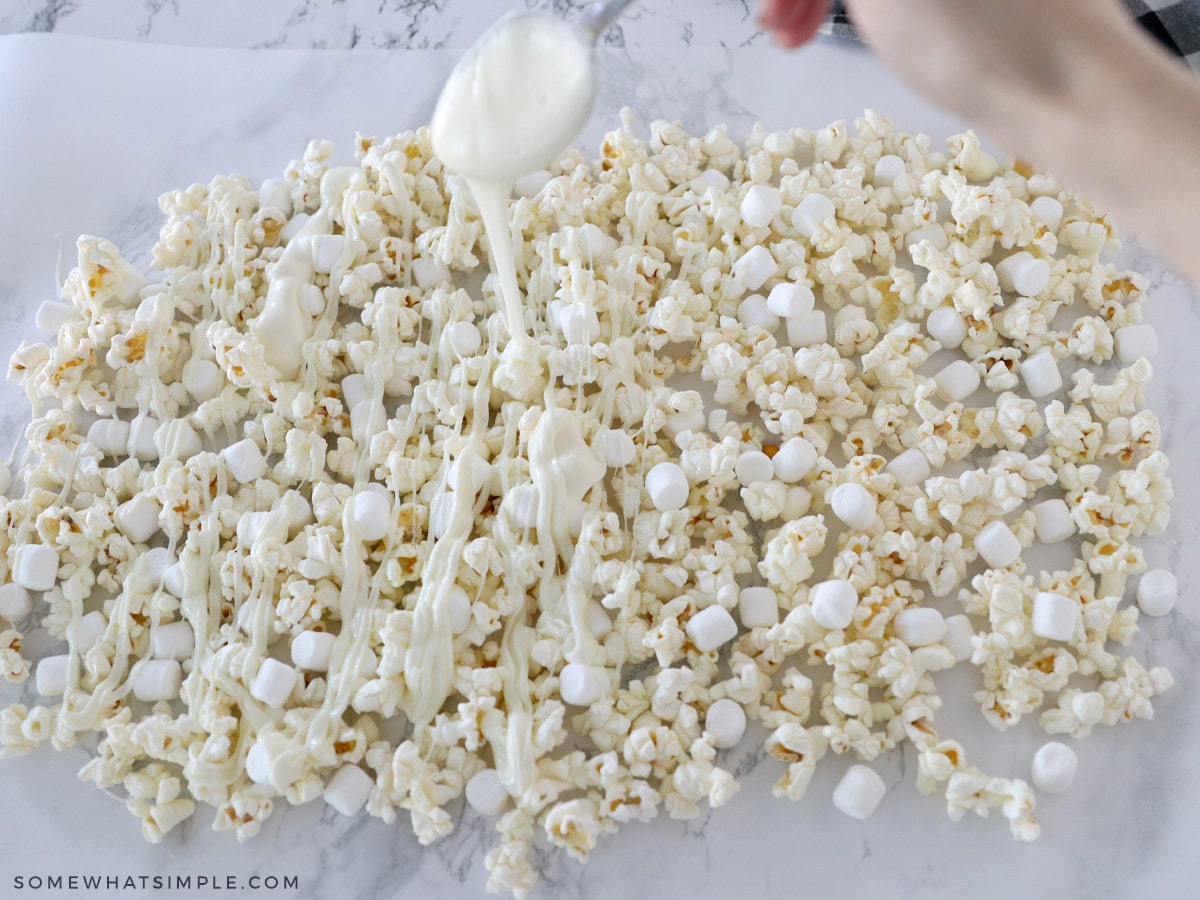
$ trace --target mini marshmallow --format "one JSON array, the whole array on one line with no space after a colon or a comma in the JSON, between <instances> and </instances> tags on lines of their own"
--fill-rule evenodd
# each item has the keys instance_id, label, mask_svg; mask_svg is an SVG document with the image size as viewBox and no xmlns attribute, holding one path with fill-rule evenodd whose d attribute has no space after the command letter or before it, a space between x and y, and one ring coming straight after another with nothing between
<instances>
[{"instance_id":1,"label":"mini marshmallow","mask_svg":"<svg viewBox=\"0 0 1200 900\"><path fill-rule=\"evenodd\" d=\"M160 504L149 494L139 494L117 507L114 513L114 521L123 534L134 544L144 543L159 530L159 516L161 509Z\"/></svg>"},{"instance_id":2,"label":"mini marshmallow","mask_svg":"<svg viewBox=\"0 0 1200 900\"><path fill-rule=\"evenodd\" d=\"M337 636L328 632L321 632L309 630L300 633L293 639L290 652L293 665L298 669L321 673L327 673Z\"/></svg>"},{"instance_id":3,"label":"mini marshmallow","mask_svg":"<svg viewBox=\"0 0 1200 900\"><path fill-rule=\"evenodd\" d=\"M413 259L412 264L412 274L420 289L427 290L450 281L451 273L448 267L436 260L426 256L420 256Z\"/></svg>"},{"instance_id":4,"label":"mini marshmallow","mask_svg":"<svg viewBox=\"0 0 1200 900\"><path fill-rule=\"evenodd\" d=\"M778 596L772 588L763 586L750 586L742 589L739 594L739 617L743 626L748 628L759 627L771 627L779 622Z\"/></svg>"},{"instance_id":5,"label":"mini marshmallow","mask_svg":"<svg viewBox=\"0 0 1200 900\"><path fill-rule=\"evenodd\" d=\"M599 437L600 449L607 465L613 468L622 468L632 463L636 456L636 447L633 439L624 429L608 429L600 433Z\"/></svg>"},{"instance_id":6,"label":"mini marshmallow","mask_svg":"<svg viewBox=\"0 0 1200 900\"><path fill-rule=\"evenodd\" d=\"M256 443L251 438L245 438L223 449L221 455L232 476L240 483L244 484L261 479L267 469L266 462Z\"/></svg>"},{"instance_id":7,"label":"mini marshmallow","mask_svg":"<svg viewBox=\"0 0 1200 900\"><path fill-rule=\"evenodd\" d=\"M318 274L328 274L336 267L346 248L347 240L346 235L324 234L318 234L311 237L311 254L314 272Z\"/></svg>"},{"instance_id":8,"label":"mini marshmallow","mask_svg":"<svg viewBox=\"0 0 1200 900\"><path fill-rule=\"evenodd\" d=\"M748 451L740 454L735 465L735 474L742 486L748 486L756 482L764 482L773 480L775 472L774 466L771 458L761 451Z\"/></svg>"},{"instance_id":9,"label":"mini marshmallow","mask_svg":"<svg viewBox=\"0 0 1200 900\"><path fill-rule=\"evenodd\" d=\"M1039 541L1047 544L1060 542L1074 535L1077 529L1064 499L1054 498L1037 503L1031 508L1035 518L1035 532Z\"/></svg>"},{"instance_id":10,"label":"mini marshmallow","mask_svg":"<svg viewBox=\"0 0 1200 900\"><path fill-rule=\"evenodd\" d=\"M945 367L934 376L935 383L938 394L947 402L962 402L978 390L981 383L980 375L970 363L964 360L956 360Z\"/></svg>"},{"instance_id":11,"label":"mini marshmallow","mask_svg":"<svg viewBox=\"0 0 1200 900\"><path fill-rule=\"evenodd\" d=\"M1147 615L1156 617L1168 614L1174 607L1178 593L1177 577L1170 571L1162 569L1154 569L1143 574L1139 580L1136 590L1136 601L1141 611Z\"/></svg>"},{"instance_id":12,"label":"mini marshmallow","mask_svg":"<svg viewBox=\"0 0 1200 900\"><path fill-rule=\"evenodd\" d=\"M1020 542L1003 520L994 520L982 528L974 538L974 547L990 568L1003 568L1009 566L1020 557L1022 550Z\"/></svg>"},{"instance_id":13,"label":"mini marshmallow","mask_svg":"<svg viewBox=\"0 0 1200 900\"><path fill-rule=\"evenodd\" d=\"M875 165L873 173L873 182L876 187L891 187L896 179L907 172L907 168L905 161L900 156L889 154L881 157Z\"/></svg>"},{"instance_id":14,"label":"mini marshmallow","mask_svg":"<svg viewBox=\"0 0 1200 900\"><path fill-rule=\"evenodd\" d=\"M14 583L8 583L0 586L0 617L8 620L14 624L23 620L32 610L32 601L26 588Z\"/></svg>"},{"instance_id":15,"label":"mini marshmallow","mask_svg":"<svg viewBox=\"0 0 1200 900\"><path fill-rule=\"evenodd\" d=\"M904 643L913 648L924 647L941 642L946 634L946 621L938 610L927 607L906 608L899 612L894 619L896 634Z\"/></svg>"},{"instance_id":16,"label":"mini marshmallow","mask_svg":"<svg viewBox=\"0 0 1200 900\"><path fill-rule=\"evenodd\" d=\"M654 466L647 474L645 480L645 487L655 508L662 511L682 509L686 504L691 489L686 476L681 468L673 462L665 461Z\"/></svg>"},{"instance_id":17,"label":"mini marshmallow","mask_svg":"<svg viewBox=\"0 0 1200 900\"><path fill-rule=\"evenodd\" d=\"M298 678L297 670L271 657L263 660L250 685L251 696L273 708L281 708L290 696Z\"/></svg>"},{"instance_id":18,"label":"mini marshmallow","mask_svg":"<svg viewBox=\"0 0 1200 900\"><path fill-rule=\"evenodd\" d=\"M375 784L374 779L358 765L346 764L341 767L330 780L324 789L323 798L327 804L343 815L352 816L358 813L366 803Z\"/></svg>"},{"instance_id":19,"label":"mini marshmallow","mask_svg":"<svg viewBox=\"0 0 1200 900\"><path fill-rule=\"evenodd\" d=\"M769 226L771 222L780 211L782 204L779 190L770 185L756 184L748 190L740 205L740 211L743 222L751 228L759 228Z\"/></svg>"},{"instance_id":20,"label":"mini marshmallow","mask_svg":"<svg viewBox=\"0 0 1200 900\"><path fill-rule=\"evenodd\" d=\"M102 612L97 609L82 616L68 628L68 636L75 651L84 654L91 650L106 631L108 623Z\"/></svg>"},{"instance_id":21,"label":"mini marshmallow","mask_svg":"<svg viewBox=\"0 0 1200 900\"><path fill-rule=\"evenodd\" d=\"M129 454L139 460L143 461L156 459L158 455L155 439L157 431L161 424L157 418L149 416L136 416L130 424L127 450Z\"/></svg>"},{"instance_id":22,"label":"mini marshmallow","mask_svg":"<svg viewBox=\"0 0 1200 900\"><path fill-rule=\"evenodd\" d=\"M847 482L834 488L830 496L830 506L835 515L849 527L859 530L869 528L877 519L877 501L875 496L863 486L854 482Z\"/></svg>"},{"instance_id":23,"label":"mini marshmallow","mask_svg":"<svg viewBox=\"0 0 1200 900\"><path fill-rule=\"evenodd\" d=\"M146 659L139 664L131 682L132 692L136 699L146 702L156 702L175 699L178 695L183 676L181 665L176 659Z\"/></svg>"},{"instance_id":24,"label":"mini marshmallow","mask_svg":"<svg viewBox=\"0 0 1200 900\"><path fill-rule=\"evenodd\" d=\"M818 460L818 454L815 447L805 438L793 437L783 443L772 459L772 463L777 477L785 483L796 483L813 470Z\"/></svg>"},{"instance_id":25,"label":"mini marshmallow","mask_svg":"<svg viewBox=\"0 0 1200 900\"><path fill-rule=\"evenodd\" d=\"M1031 777L1034 784L1039 790L1048 793L1059 793L1068 789L1074 780L1078 762L1077 755L1069 746L1057 741L1052 741L1043 745L1034 755L1031 766Z\"/></svg>"},{"instance_id":26,"label":"mini marshmallow","mask_svg":"<svg viewBox=\"0 0 1200 900\"><path fill-rule=\"evenodd\" d=\"M297 237L307 224L311 217L306 213L297 213L290 218L280 231L280 239L285 245Z\"/></svg>"},{"instance_id":27,"label":"mini marshmallow","mask_svg":"<svg viewBox=\"0 0 1200 900\"><path fill-rule=\"evenodd\" d=\"M575 302L564 306L560 315L559 324L564 337L568 344L579 345L586 345L596 342L599 338L602 331L596 309L586 302Z\"/></svg>"},{"instance_id":28,"label":"mini marshmallow","mask_svg":"<svg viewBox=\"0 0 1200 900\"><path fill-rule=\"evenodd\" d=\"M717 604L713 604L698 612L690 618L685 628L688 637L700 652L708 652L716 649L736 637L738 629L737 623L727 610Z\"/></svg>"},{"instance_id":29,"label":"mini marshmallow","mask_svg":"<svg viewBox=\"0 0 1200 900\"><path fill-rule=\"evenodd\" d=\"M1158 348L1157 336L1154 327L1145 323L1125 326L1116 330L1115 335L1115 348L1118 359L1123 363L1130 364L1142 357L1149 359L1156 355Z\"/></svg>"},{"instance_id":30,"label":"mini marshmallow","mask_svg":"<svg viewBox=\"0 0 1200 900\"><path fill-rule=\"evenodd\" d=\"M298 305L301 310L310 316L318 316L324 311L326 304L324 291L319 286L310 283L306 283L299 286L298 293Z\"/></svg>"},{"instance_id":31,"label":"mini marshmallow","mask_svg":"<svg viewBox=\"0 0 1200 900\"><path fill-rule=\"evenodd\" d=\"M1035 596L1032 615L1031 629L1034 635L1050 640L1061 641L1071 640L1075 633L1080 620L1080 605L1070 597L1059 594L1047 592L1038 592Z\"/></svg>"},{"instance_id":32,"label":"mini marshmallow","mask_svg":"<svg viewBox=\"0 0 1200 900\"><path fill-rule=\"evenodd\" d=\"M187 621L179 620L173 622L161 624L152 630L151 639L151 650L153 658L183 660L190 658L193 654L195 643L193 628Z\"/></svg>"},{"instance_id":33,"label":"mini marshmallow","mask_svg":"<svg viewBox=\"0 0 1200 900\"><path fill-rule=\"evenodd\" d=\"M282 178L271 178L263 181L259 189L259 209L271 208L280 210L285 217L290 216L293 206L291 196L291 189L287 180Z\"/></svg>"},{"instance_id":34,"label":"mini marshmallow","mask_svg":"<svg viewBox=\"0 0 1200 900\"><path fill-rule=\"evenodd\" d=\"M704 414L701 410L693 410L688 412L675 413L667 417L664 429L669 437L673 439L683 432L700 432L706 427L706 420Z\"/></svg>"},{"instance_id":35,"label":"mini marshmallow","mask_svg":"<svg viewBox=\"0 0 1200 900\"><path fill-rule=\"evenodd\" d=\"M948 248L949 242L946 232L942 225L935 223L929 223L912 230L905 238L905 247L911 253L913 248L924 241L929 241L938 252L944 251Z\"/></svg>"},{"instance_id":36,"label":"mini marshmallow","mask_svg":"<svg viewBox=\"0 0 1200 900\"><path fill-rule=\"evenodd\" d=\"M561 671L559 677L560 696L565 704L579 706L589 706L596 701L608 690L609 680L605 668L569 662Z\"/></svg>"},{"instance_id":37,"label":"mini marshmallow","mask_svg":"<svg viewBox=\"0 0 1200 900\"><path fill-rule=\"evenodd\" d=\"M537 487L532 484L521 484L509 490L505 499L505 505L511 510L514 526L523 529L536 527L539 501L539 493ZM448 526L451 504L448 495L440 495L445 498L443 505L446 511L445 516ZM431 531L433 521L431 507ZM443 528L440 533L445 533Z\"/></svg>"},{"instance_id":38,"label":"mini marshmallow","mask_svg":"<svg viewBox=\"0 0 1200 900\"><path fill-rule=\"evenodd\" d=\"M99 419L91 424L87 433L87 442L93 445L105 456L112 456L125 455L128 450L130 431L130 423L115 419Z\"/></svg>"},{"instance_id":39,"label":"mini marshmallow","mask_svg":"<svg viewBox=\"0 0 1200 900\"><path fill-rule=\"evenodd\" d=\"M770 251L760 245L756 245L739 258L732 266L732 273L735 280L748 290L756 291L770 278L776 274L778 266Z\"/></svg>"},{"instance_id":40,"label":"mini marshmallow","mask_svg":"<svg viewBox=\"0 0 1200 900\"><path fill-rule=\"evenodd\" d=\"M1027 251L1020 251L995 264L997 279L1002 290L1016 293L1022 296L1035 297L1043 291L1049 283L1050 265L1046 260L1036 258Z\"/></svg>"},{"instance_id":41,"label":"mini marshmallow","mask_svg":"<svg viewBox=\"0 0 1200 900\"><path fill-rule=\"evenodd\" d=\"M444 609L452 634L458 635L467 630L472 620L472 605L469 595L459 584L450 584L444 599Z\"/></svg>"},{"instance_id":42,"label":"mini marshmallow","mask_svg":"<svg viewBox=\"0 0 1200 900\"><path fill-rule=\"evenodd\" d=\"M362 541L369 543L379 541L388 533L391 522L391 507L388 499L375 490L364 490L355 494L352 501L351 520Z\"/></svg>"},{"instance_id":43,"label":"mini marshmallow","mask_svg":"<svg viewBox=\"0 0 1200 900\"><path fill-rule=\"evenodd\" d=\"M191 359L184 367L182 382L185 388L199 404L214 398L221 392L222 375L219 367L214 361L203 359Z\"/></svg>"},{"instance_id":44,"label":"mini marshmallow","mask_svg":"<svg viewBox=\"0 0 1200 900\"><path fill-rule=\"evenodd\" d=\"M814 193L805 196L795 208L791 216L791 222L794 228L805 238L810 239L817 228L829 219L836 216L836 209L832 201L823 194Z\"/></svg>"},{"instance_id":45,"label":"mini marshmallow","mask_svg":"<svg viewBox=\"0 0 1200 900\"><path fill-rule=\"evenodd\" d=\"M1048 196L1042 196L1034 199L1030 204L1030 210L1034 217L1052 232L1057 232L1061 224L1064 214L1064 206L1056 198Z\"/></svg>"},{"instance_id":46,"label":"mini marshmallow","mask_svg":"<svg viewBox=\"0 0 1200 900\"><path fill-rule=\"evenodd\" d=\"M44 657L38 662L35 672L35 684L37 692L43 696L61 696L66 692L71 656L67 654Z\"/></svg>"},{"instance_id":47,"label":"mini marshmallow","mask_svg":"<svg viewBox=\"0 0 1200 900\"><path fill-rule=\"evenodd\" d=\"M271 771L270 758L264 745L256 741L248 750L245 760L245 771L247 776L254 783L266 786L271 783Z\"/></svg>"},{"instance_id":48,"label":"mini marshmallow","mask_svg":"<svg viewBox=\"0 0 1200 900\"><path fill-rule=\"evenodd\" d=\"M856 819L864 820L873 814L880 804L886 793L886 787L880 775L872 769L864 765L856 764L849 768L834 790L832 799L834 807L843 813Z\"/></svg>"},{"instance_id":49,"label":"mini marshmallow","mask_svg":"<svg viewBox=\"0 0 1200 900\"><path fill-rule=\"evenodd\" d=\"M155 435L155 444L160 457L164 459L173 458L183 461L189 459L202 450L202 443L200 438L192 427L182 420L174 420L161 424Z\"/></svg>"},{"instance_id":50,"label":"mini marshmallow","mask_svg":"<svg viewBox=\"0 0 1200 900\"><path fill-rule=\"evenodd\" d=\"M474 356L480 349L482 345L482 337L478 327L473 322L465 321L457 321L447 326L446 333L449 344L453 352L461 358Z\"/></svg>"},{"instance_id":51,"label":"mini marshmallow","mask_svg":"<svg viewBox=\"0 0 1200 900\"><path fill-rule=\"evenodd\" d=\"M732 699L722 698L711 704L706 713L704 725L704 730L711 736L713 748L726 749L734 747L741 741L746 729L746 715L741 705Z\"/></svg>"},{"instance_id":52,"label":"mini marshmallow","mask_svg":"<svg viewBox=\"0 0 1200 900\"><path fill-rule=\"evenodd\" d=\"M386 428L388 417L386 409L382 403L374 402L369 398L362 401L350 409L351 429L352 437L356 442L365 443L376 433Z\"/></svg>"},{"instance_id":53,"label":"mini marshmallow","mask_svg":"<svg viewBox=\"0 0 1200 900\"><path fill-rule=\"evenodd\" d=\"M810 597L813 619L825 629L835 630L845 629L852 621L859 601L858 593L851 582L844 580L829 580L815 585L811 588Z\"/></svg>"},{"instance_id":54,"label":"mini marshmallow","mask_svg":"<svg viewBox=\"0 0 1200 900\"><path fill-rule=\"evenodd\" d=\"M516 195L526 198L536 197L552 179L552 174L544 169L537 169L517 179L514 184L513 188Z\"/></svg>"},{"instance_id":55,"label":"mini marshmallow","mask_svg":"<svg viewBox=\"0 0 1200 900\"><path fill-rule=\"evenodd\" d=\"M1063 385L1063 378L1052 352L1046 348L1024 359L1020 367L1020 373L1031 398L1041 398L1057 392Z\"/></svg>"},{"instance_id":56,"label":"mini marshmallow","mask_svg":"<svg viewBox=\"0 0 1200 900\"><path fill-rule=\"evenodd\" d=\"M975 635L975 629L969 617L964 614L958 614L944 619L945 633L943 642L952 653L956 662L962 662L971 658L973 654L973 648L972 639Z\"/></svg>"},{"instance_id":57,"label":"mini marshmallow","mask_svg":"<svg viewBox=\"0 0 1200 900\"><path fill-rule=\"evenodd\" d=\"M899 486L910 486L922 484L930 477L931 471L928 460L923 452L915 448L911 448L904 451L891 460L885 467L885 471L892 475Z\"/></svg>"},{"instance_id":58,"label":"mini marshmallow","mask_svg":"<svg viewBox=\"0 0 1200 900\"><path fill-rule=\"evenodd\" d=\"M350 411L366 398L365 382L364 375L357 373L352 373L343 378L341 386L345 408Z\"/></svg>"},{"instance_id":59,"label":"mini marshmallow","mask_svg":"<svg viewBox=\"0 0 1200 900\"><path fill-rule=\"evenodd\" d=\"M70 305L54 301L43 301L36 310L34 323L37 329L49 335L57 336L62 327L69 321L71 310Z\"/></svg>"},{"instance_id":60,"label":"mini marshmallow","mask_svg":"<svg viewBox=\"0 0 1200 900\"><path fill-rule=\"evenodd\" d=\"M42 545L24 545L16 548L11 576L13 583L28 590L35 591L46 591L53 587L57 578L59 555L55 549Z\"/></svg>"},{"instance_id":61,"label":"mini marshmallow","mask_svg":"<svg viewBox=\"0 0 1200 900\"><path fill-rule=\"evenodd\" d=\"M804 285L788 282L781 282L773 287L767 298L767 309L774 315L784 319L799 316L814 310L815 297L811 289Z\"/></svg>"},{"instance_id":62,"label":"mini marshmallow","mask_svg":"<svg viewBox=\"0 0 1200 900\"><path fill-rule=\"evenodd\" d=\"M499 774L495 769L488 768L478 772L468 780L465 789L465 797L467 802L478 814L489 817L498 815L508 807L510 799Z\"/></svg>"},{"instance_id":63,"label":"mini marshmallow","mask_svg":"<svg viewBox=\"0 0 1200 900\"><path fill-rule=\"evenodd\" d=\"M968 330L966 319L952 306L942 306L932 311L926 319L926 332L944 348L949 349L955 349L959 348L967 336Z\"/></svg>"},{"instance_id":64,"label":"mini marshmallow","mask_svg":"<svg viewBox=\"0 0 1200 900\"><path fill-rule=\"evenodd\" d=\"M786 324L788 344L792 347L798 349L824 343L828 341L828 329L826 313L819 310L812 310L787 319Z\"/></svg>"},{"instance_id":65,"label":"mini marshmallow","mask_svg":"<svg viewBox=\"0 0 1200 900\"><path fill-rule=\"evenodd\" d=\"M587 613L587 627L595 638L600 639L613 631L613 622L607 610L598 602L593 600L588 602Z\"/></svg>"},{"instance_id":66,"label":"mini marshmallow","mask_svg":"<svg viewBox=\"0 0 1200 900\"><path fill-rule=\"evenodd\" d=\"M737 311L737 317L740 323L748 329L752 327L758 327L770 333L776 331L780 324L780 318L769 310L767 300L760 294L751 294L744 298L739 305Z\"/></svg>"}]
</instances>

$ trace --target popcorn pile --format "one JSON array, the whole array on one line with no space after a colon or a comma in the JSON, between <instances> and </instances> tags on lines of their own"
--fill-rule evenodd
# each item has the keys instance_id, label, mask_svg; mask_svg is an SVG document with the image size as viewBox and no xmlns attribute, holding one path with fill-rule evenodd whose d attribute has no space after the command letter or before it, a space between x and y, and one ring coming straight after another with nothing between
<instances>
[{"instance_id":1,"label":"popcorn pile","mask_svg":"<svg viewBox=\"0 0 1200 900\"><path fill-rule=\"evenodd\" d=\"M1084 737L1093 728L1147 717L1172 677L1118 652L1135 634L1139 608L1121 601L1146 562L1131 539L1165 529L1172 492L1156 416L1141 407L1156 339L1141 317L1144 281L1099 260L1114 240L1109 222L1044 176L993 158L967 133L940 151L869 113L854 126L750 134L740 146L720 126L700 137L659 121L647 142L618 129L592 164L575 151L519 183L512 210L529 335L509 335L483 260L482 227L469 191L431 156L425 131L357 144L358 166L329 168L332 145L321 141L261 188L235 176L168 193L150 281L103 239L84 237L61 303L44 304L37 321L57 342L21 345L9 367L34 406L16 497L3 501L0 663L9 682L28 679L24 630L42 628L61 648L36 663L37 701L0 712L3 754L102 736L80 778L123 791L152 842L209 803L218 828L250 838L282 799L393 819L404 809L423 844L451 832L460 795L482 815L499 816L488 887L525 895L536 881L530 851L536 828L578 860L622 823L722 806L738 788L721 757L757 721L782 772L774 793L798 801L828 752L869 763L906 740L918 751L918 789L944 795L951 818L998 809L1020 840L1038 836L1031 785L974 768L962 746L936 729L936 673L968 662L978 669L980 711L999 730L1035 714L1048 734ZM833 796L838 810L864 818L884 798L883 782L869 765L854 765ZM1033 782L1048 792L1069 785L1075 753L1054 741L1034 761ZM1143 575L1137 595L1144 613L1167 614L1177 589L1169 572ZM1035 543L1069 542L1077 558L1061 571L1029 572L1022 556Z\"/></svg>"}]
</instances>

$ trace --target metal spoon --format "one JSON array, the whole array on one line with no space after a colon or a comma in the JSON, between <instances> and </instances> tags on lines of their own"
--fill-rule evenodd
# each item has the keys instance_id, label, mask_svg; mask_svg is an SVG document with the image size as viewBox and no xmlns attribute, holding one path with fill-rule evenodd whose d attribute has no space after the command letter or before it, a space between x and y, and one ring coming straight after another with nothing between
<instances>
[{"instance_id":1,"label":"metal spoon","mask_svg":"<svg viewBox=\"0 0 1200 900\"><path fill-rule=\"evenodd\" d=\"M608 28L633 0L598 0L586 8L580 20L580 27L591 36L593 43Z\"/></svg>"}]
</instances>

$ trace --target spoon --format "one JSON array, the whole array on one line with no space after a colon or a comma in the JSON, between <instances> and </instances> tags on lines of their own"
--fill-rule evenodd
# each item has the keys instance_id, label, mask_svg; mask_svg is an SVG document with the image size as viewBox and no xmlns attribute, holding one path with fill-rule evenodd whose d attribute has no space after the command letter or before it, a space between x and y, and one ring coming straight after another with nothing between
<instances>
[{"instance_id":1,"label":"spoon","mask_svg":"<svg viewBox=\"0 0 1200 900\"><path fill-rule=\"evenodd\" d=\"M634 0L598 0L585 9L580 20L580 27L585 31L590 34L593 42L607 29Z\"/></svg>"}]
</instances>

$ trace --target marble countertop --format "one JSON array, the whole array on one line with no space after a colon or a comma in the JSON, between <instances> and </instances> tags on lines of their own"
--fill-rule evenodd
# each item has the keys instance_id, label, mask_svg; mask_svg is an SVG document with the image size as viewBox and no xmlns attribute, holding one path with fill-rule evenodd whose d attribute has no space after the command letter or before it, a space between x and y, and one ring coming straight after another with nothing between
<instances>
[{"instance_id":1,"label":"marble countertop","mask_svg":"<svg viewBox=\"0 0 1200 900\"><path fill-rule=\"evenodd\" d=\"M11 0L0 7L0 34L50 32L58 37L0 37L0 124L0 190L8 212L0 221L0 357L31 331L32 309L53 294L58 248L80 233L106 234L143 259L158 225L154 199L160 191L234 170L259 179L277 174L311 136L332 138L345 159L354 134L410 128L427 120L435 91L456 54L509 4L442 0L288 0L281 2L150 0ZM1147 621L1131 652L1149 665L1170 666L1178 683L1156 703L1156 720L1098 732L1077 745L1081 770L1071 791L1038 801L1044 834L1036 844L1014 844L1002 819L947 822L941 799L920 797L913 784L916 760L910 751L892 753L880 767L890 792L878 814L862 823L833 812L829 795L849 760L826 760L803 803L793 805L770 796L781 767L748 740L727 758L743 787L729 806L695 820L630 826L600 844L585 869L542 843L538 897L571 898L977 898L1191 897L1200 874L1200 778L1192 761L1200 720L1196 697L1200 615L1189 593L1200 580L1200 477L1187 465L1200 432L1200 414L1186 383L1200 326L1200 298L1151 255L1131 245L1121 258L1151 280L1150 317L1163 342L1148 403L1163 418L1177 494L1169 533L1144 545L1151 564L1174 568L1184 595L1172 617ZM488 822L462 812L456 833L432 847L420 848L404 818L391 826L363 815L347 821L320 803L277 811L258 838L244 845L208 829L212 810L204 810L160 845L146 845L120 802L74 779L86 755L77 749L0 762L7 814L0 819L0 897L92 896L91 892L30 888L32 877L57 875L191 875L192 890L100 889L95 896L222 896L231 877L246 897L483 897L483 855L496 841ZM863 52L827 45L795 57L774 51L754 23L752 4L735 0L664 0L641 5L608 37L599 110L581 144L591 148L627 103L648 120L669 115L695 130L723 121L742 133L760 118L770 127L814 126L873 107L890 115L899 127L944 136L963 126L910 94ZM987 770L1023 778L1039 738L1035 728L998 735L982 723L966 682L949 682L940 720ZM0 394L0 434L9 437L29 412L10 384ZM386 106L354 85L405 83L405 96ZM299 889L250 889L252 875L296 875ZM200 874L219 879L219 886L194 889ZM781 86L821 83L803 94ZM45 184L54 184L56 203L45 202ZM90 41L76 36L117 39L135 44ZM93 102L78 103L82 83Z\"/></svg>"}]
</instances>

